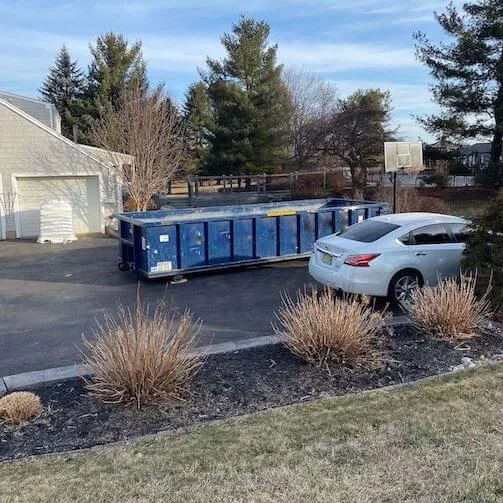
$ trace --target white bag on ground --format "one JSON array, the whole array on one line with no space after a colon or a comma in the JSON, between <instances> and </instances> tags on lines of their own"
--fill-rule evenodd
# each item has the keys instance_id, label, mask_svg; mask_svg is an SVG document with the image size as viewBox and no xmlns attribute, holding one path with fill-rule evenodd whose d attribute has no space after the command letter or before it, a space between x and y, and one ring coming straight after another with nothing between
<instances>
[{"instance_id":1,"label":"white bag on ground","mask_svg":"<svg viewBox=\"0 0 503 503\"><path fill-rule=\"evenodd\" d=\"M41 204L40 211L40 234L37 243L64 243L76 240L73 228L72 209L70 203L63 199L51 199Z\"/></svg>"}]
</instances>

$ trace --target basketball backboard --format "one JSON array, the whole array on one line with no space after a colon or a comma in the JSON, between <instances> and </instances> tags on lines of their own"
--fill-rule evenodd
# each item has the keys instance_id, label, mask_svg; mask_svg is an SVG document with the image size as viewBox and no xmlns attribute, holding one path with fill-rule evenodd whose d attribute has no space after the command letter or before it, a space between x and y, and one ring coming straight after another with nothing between
<instances>
[{"instance_id":1,"label":"basketball backboard","mask_svg":"<svg viewBox=\"0 0 503 503\"><path fill-rule=\"evenodd\" d=\"M412 169L419 170L423 168L423 146L422 142L384 142L385 166L385 172L394 172L403 169Z\"/></svg>"}]
</instances>

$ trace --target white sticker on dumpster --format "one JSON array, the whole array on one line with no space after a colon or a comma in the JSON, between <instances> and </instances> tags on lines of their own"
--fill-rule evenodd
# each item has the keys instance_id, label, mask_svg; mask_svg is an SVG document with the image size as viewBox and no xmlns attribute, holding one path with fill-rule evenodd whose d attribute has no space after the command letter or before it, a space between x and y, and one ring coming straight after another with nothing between
<instances>
[{"instance_id":1,"label":"white sticker on dumpster","mask_svg":"<svg viewBox=\"0 0 503 503\"><path fill-rule=\"evenodd\" d=\"M159 236L159 241L162 242L169 242L169 238L170 238L169 234L164 234Z\"/></svg>"},{"instance_id":2,"label":"white sticker on dumpster","mask_svg":"<svg viewBox=\"0 0 503 503\"><path fill-rule=\"evenodd\" d=\"M358 223L363 221L364 220L364 216L362 215L358 215Z\"/></svg>"},{"instance_id":3,"label":"white sticker on dumpster","mask_svg":"<svg viewBox=\"0 0 503 503\"><path fill-rule=\"evenodd\" d=\"M157 272L167 272L172 270L172 261L164 261L162 262L157 262L156 266Z\"/></svg>"},{"instance_id":4,"label":"white sticker on dumpster","mask_svg":"<svg viewBox=\"0 0 503 503\"><path fill-rule=\"evenodd\" d=\"M147 249L146 243L146 240L144 236L141 237L142 249L145 250Z\"/></svg>"}]
</instances>

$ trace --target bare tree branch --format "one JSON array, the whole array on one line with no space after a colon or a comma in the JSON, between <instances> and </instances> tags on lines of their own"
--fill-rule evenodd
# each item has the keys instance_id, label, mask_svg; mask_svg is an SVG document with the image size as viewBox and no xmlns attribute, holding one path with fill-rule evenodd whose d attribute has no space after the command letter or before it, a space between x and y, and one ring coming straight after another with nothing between
<instances>
[{"instance_id":1,"label":"bare tree branch","mask_svg":"<svg viewBox=\"0 0 503 503\"><path fill-rule=\"evenodd\" d=\"M137 211L145 211L152 196L166 190L167 185L181 169L186 158L186 138L182 119L178 111L167 97L163 86L146 92L136 85L124 91L119 108L115 111L110 107L103 114L100 120L96 121L92 129L92 138L95 143L108 151L109 160L115 167L122 182L125 194L131 198ZM124 153L133 157L132 163L124 163Z\"/></svg>"},{"instance_id":2,"label":"bare tree branch","mask_svg":"<svg viewBox=\"0 0 503 503\"><path fill-rule=\"evenodd\" d=\"M293 107L288 126L291 162L299 169L308 167L310 163L319 161L321 154L319 131L319 125L337 109L337 88L331 83L323 81L312 72L291 68L283 71L283 79L288 89Z\"/></svg>"}]
</instances>

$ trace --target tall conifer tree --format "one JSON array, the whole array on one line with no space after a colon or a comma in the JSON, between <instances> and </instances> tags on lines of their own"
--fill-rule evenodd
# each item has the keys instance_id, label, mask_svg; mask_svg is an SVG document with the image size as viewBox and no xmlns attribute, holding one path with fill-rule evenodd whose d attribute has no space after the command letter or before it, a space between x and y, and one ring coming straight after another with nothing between
<instances>
[{"instance_id":1,"label":"tall conifer tree","mask_svg":"<svg viewBox=\"0 0 503 503\"><path fill-rule=\"evenodd\" d=\"M208 72L202 76L206 84L213 112L213 119L208 136L210 147L207 160L208 172L224 174L240 174L258 172L273 172L280 168L282 163L286 158L286 125L290 107L290 99L285 85L281 79L282 66L277 63L277 46L269 44L270 27L266 22L254 20L243 16L232 28L232 32L224 35L221 40L227 54L222 61L207 59Z\"/></svg>"},{"instance_id":2,"label":"tall conifer tree","mask_svg":"<svg viewBox=\"0 0 503 503\"><path fill-rule=\"evenodd\" d=\"M491 157L487 175L487 181L494 182L502 179L502 167L501 158L503 147L503 0L482 0L464 4L461 12L450 3L445 13L436 14L436 19L446 34L453 39L453 43L432 44L423 32L415 33L418 58L430 68L432 75L437 81L433 88L434 98L443 109L443 113L424 117L420 119L429 131L458 139L477 139L488 138L492 141Z\"/></svg>"},{"instance_id":3,"label":"tall conifer tree","mask_svg":"<svg viewBox=\"0 0 503 503\"><path fill-rule=\"evenodd\" d=\"M79 122L82 110L82 101L85 94L86 84L86 80L76 61L72 61L70 54L66 46L63 46L58 54L54 66L49 67L49 74L44 81L39 91L45 101L52 103L56 108L61 117L61 123L62 133L69 138L72 138L72 129L73 125Z\"/></svg>"}]
</instances>

